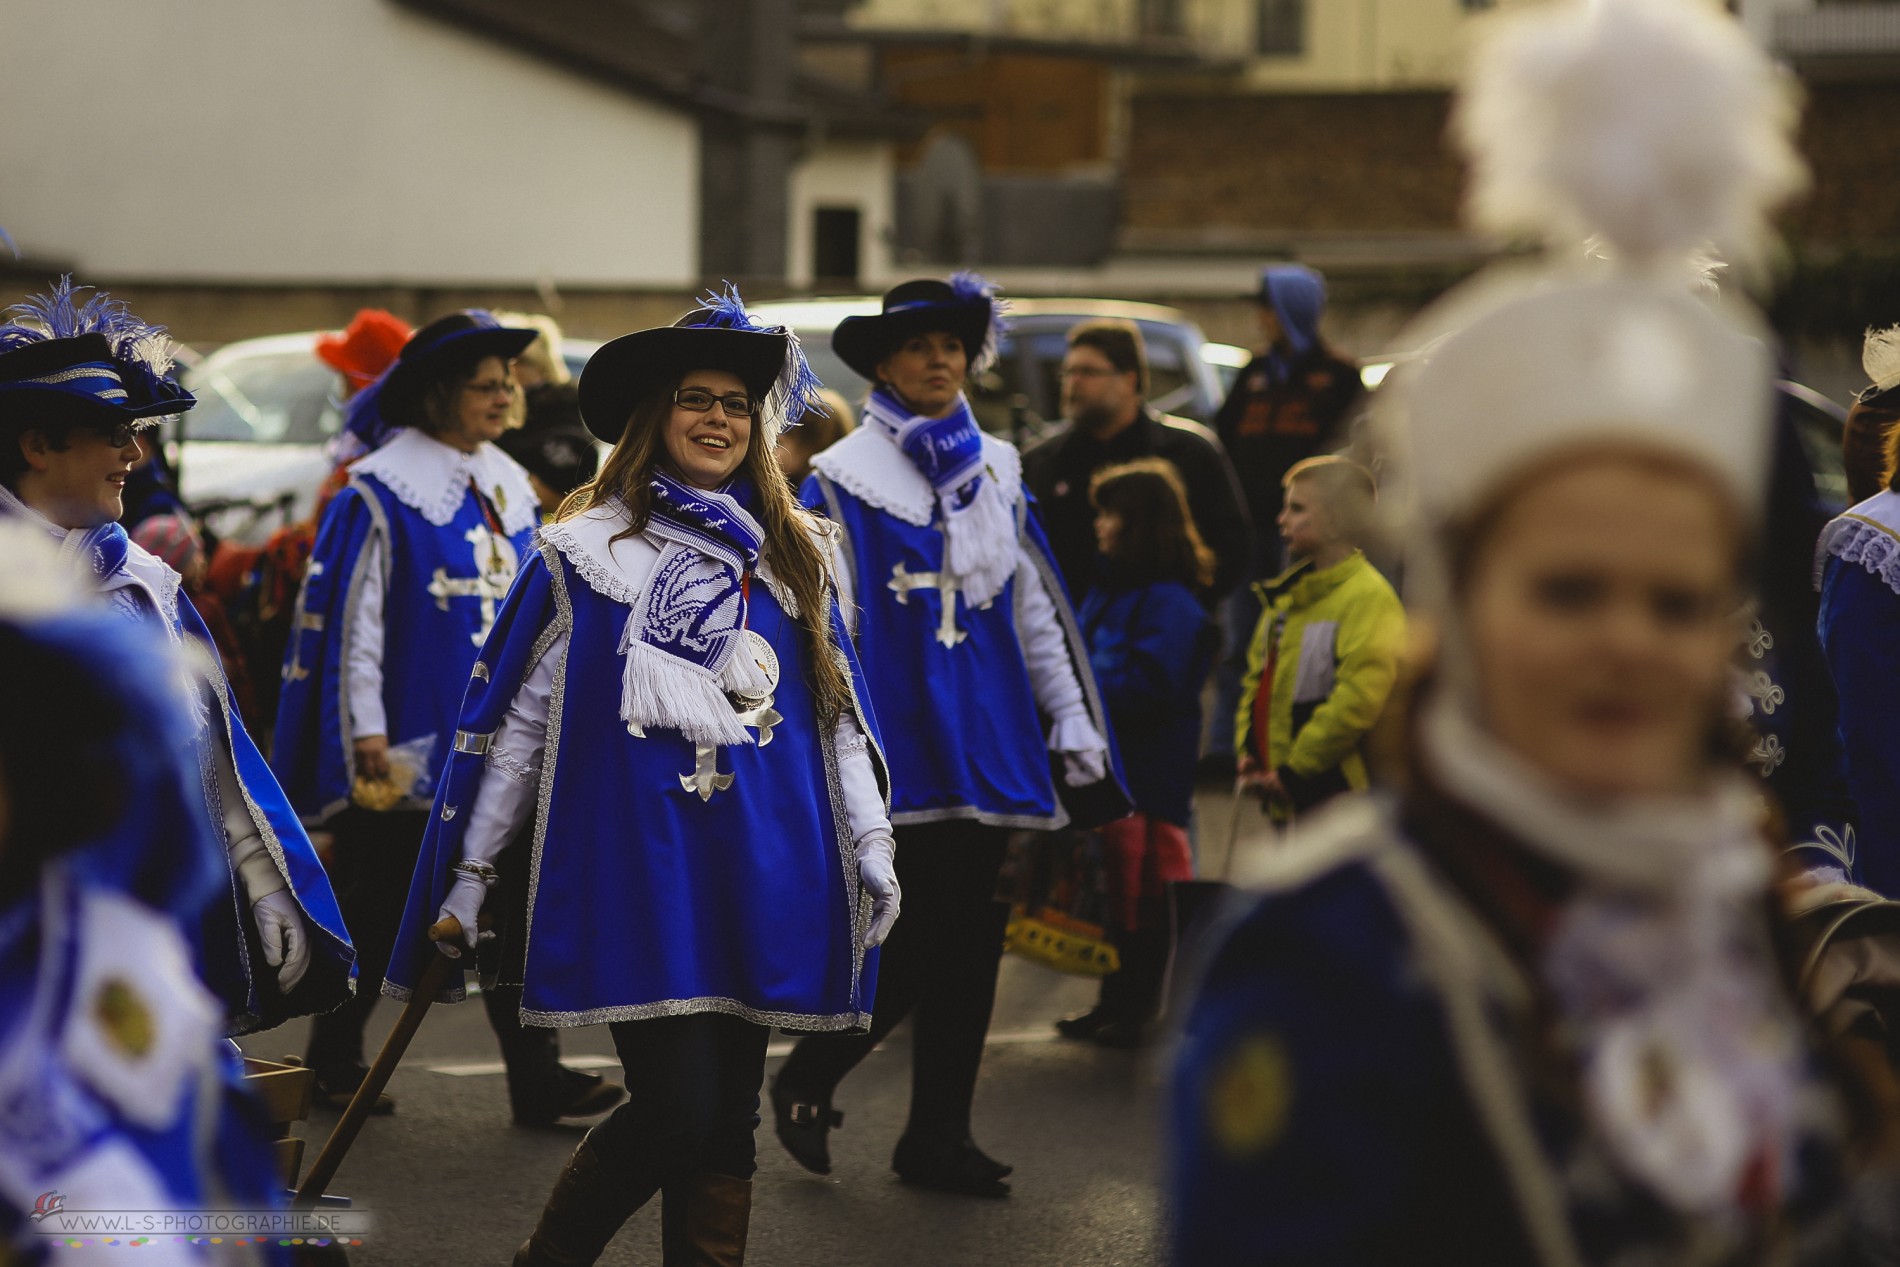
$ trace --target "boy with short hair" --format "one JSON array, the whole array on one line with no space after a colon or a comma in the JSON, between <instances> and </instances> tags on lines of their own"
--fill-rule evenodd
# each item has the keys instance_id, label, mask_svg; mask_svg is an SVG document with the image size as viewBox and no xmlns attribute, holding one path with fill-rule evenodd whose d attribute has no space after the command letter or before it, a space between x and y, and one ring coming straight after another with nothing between
<instances>
[{"instance_id":1,"label":"boy with short hair","mask_svg":"<svg viewBox=\"0 0 1900 1267\"><path fill-rule=\"evenodd\" d=\"M1368 786L1362 741L1377 721L1396 680L1404 636L1404 610L1390 584L1372 567L1359 547L1370 525L1377 492L1370 471L1344 458L1324 455L1295 464L1283 478L1285 497L1277 523L1293 563L1286 572L1256 587L1264 608L1253 637L1236 720L1236 745L1242 782L1260 791L1276 819L1287 820L1343 792Z\"/></svg>"}]
</instances>

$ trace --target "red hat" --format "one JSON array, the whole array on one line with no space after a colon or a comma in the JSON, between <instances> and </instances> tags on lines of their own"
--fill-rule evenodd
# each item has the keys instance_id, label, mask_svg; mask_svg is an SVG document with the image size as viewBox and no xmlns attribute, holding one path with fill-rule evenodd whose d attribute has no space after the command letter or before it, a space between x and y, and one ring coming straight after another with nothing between
<instances>
[{"instance_id":1,"label":"red hat","mask_svg":"<svg viewBox=\"0 0 1900 1267\"><path fill-rule=\"evenodd\" d=\"M380 376L396 358L412 332L409 324L385 310L363 309L358 312L347 329L339 334L327 333L319 337L315 351L318 358L347 377L352 391L359 391Z\"/></svg>"}]
</instances>

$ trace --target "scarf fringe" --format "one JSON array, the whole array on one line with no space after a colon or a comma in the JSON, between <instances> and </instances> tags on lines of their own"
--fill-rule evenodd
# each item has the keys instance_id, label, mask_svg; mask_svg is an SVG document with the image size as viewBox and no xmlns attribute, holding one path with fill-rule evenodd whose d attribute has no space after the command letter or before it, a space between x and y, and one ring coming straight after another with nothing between
<instances>
[{"instance_id":1,"label":"scarf fringe","mask_svg":"<svg viewBox=\"0 0 1900 1267\"><path fill-rule=\"evenodd\" d=\"M953 494L943 494L939 499L944 518L945 551L947 564L960 581L967 604L979 608L994 600L1015 573L1019 554L1014 513L995 478L985 477L969 505L959 510L952 510Z\"/></svg>"},{"instance_id":2,"label":"scarf fringe","mask_svg":"<svg viewBox=\"0 0 1900 1267\"><path fill-rule=\"evenodd\" d=\"M691 743L727 746L752 744L752 737L740 722L719 681L701 669L640 641L637 615L629 615L618 650L623 658L623 693L620 714L631 734L650 729L678 729ZM733 655L733 663L749 659L744 655ZM729 664L724 678L732 675L733 664Z\"/></svg>"}]
</instances>

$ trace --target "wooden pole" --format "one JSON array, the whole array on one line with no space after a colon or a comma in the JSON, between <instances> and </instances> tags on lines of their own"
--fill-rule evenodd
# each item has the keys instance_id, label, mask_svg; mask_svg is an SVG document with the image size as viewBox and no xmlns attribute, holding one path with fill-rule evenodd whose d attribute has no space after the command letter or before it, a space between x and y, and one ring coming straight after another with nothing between
<instances>
[{"instance_id":1,"label":"wooden pole","mask_svg":"<svg viewBox=\"0 0 1900 1267\"><path fill-rule=\"evenodd\" d=\"M315 1205L336 1173L433 1002L455 971L462 967L461 961L437 950L422 973L399 1018L297 1192L293 1205L301 1209ZM431 942L462 942L462 926L454 916L448 916L427 930Z\"/></svg>"}]
</instances>

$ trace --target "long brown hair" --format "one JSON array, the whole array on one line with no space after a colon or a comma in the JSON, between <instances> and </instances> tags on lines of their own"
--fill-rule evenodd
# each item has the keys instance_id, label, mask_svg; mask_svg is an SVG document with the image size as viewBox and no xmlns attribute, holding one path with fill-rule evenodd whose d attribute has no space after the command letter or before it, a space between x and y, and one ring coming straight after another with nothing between
<instances>
[{"instance_id":1,"label":"long brown hair","mask_svg":"<svg viewBox=\"0 0 1900 1267\"><path fill-rule=\"evenodd\" d=\"M761 556L769 559L775 577L790 591L798 610L796 620L806 636L809 651L807 681L817 701L819 719L825 727L834 727L850 703L851 691L845 663L832 642L827 562L817 540L824 532L821 521L797 504L764 437L761 417L755 413L753 430L740 469L756 488L759 521L765 533ZM674 382L636 403L625 430L593 480L583 484L564 499L555 516L557 523L617 496L627 507L628 525L614 536L615 541L644 532L651 515L651 476L660 459L662 430L671 416Z\"/></svg>"},{"instance_id":2,"label":"long brown hair","mask_svg":"<svg viewBox=\"0 0 1900 1267\"><path fill-rule=\"evenodd\" d=\"M1164 459L1144 458L1099 470L1092 478L1089 491L1091 504L1098 510L1120 517L1122 526L1113 560L1119 573L1133 582L1174 581L1198 590L1212 585L1216 559L1199 533L1189 508L1184 484L1176 468Z\"/></svg>"}]
</instances>

